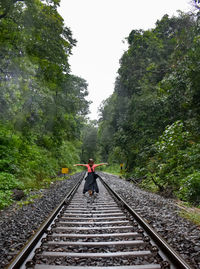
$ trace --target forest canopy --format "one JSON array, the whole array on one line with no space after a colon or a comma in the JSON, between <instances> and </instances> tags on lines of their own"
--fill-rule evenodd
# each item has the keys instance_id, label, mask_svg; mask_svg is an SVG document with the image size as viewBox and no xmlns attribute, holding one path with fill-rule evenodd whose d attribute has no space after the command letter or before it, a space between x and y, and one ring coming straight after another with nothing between
<instances>
[{"instance_id":1,"label":"forest canopy","mask_svg":"<svg viewBox=\"0 0 200 269\"><path fill-rule=\"evenodd\" d=\"M133 29L127 38L128 48L120 60L120 66L116 80L114 92L108 99L104 101L100 109L100 116L98 136L99 144L99 151L102 159L110 163L124 163L126 176L140 182L144 186L169 195L175 195L185 200L200 204L200 89L200 23L199 5L196 0L197 11L195 14L179 12L178 16L170 17L166 15L156 22L155 28L147 30Z\"/></svg>"},{"instance_id":2,"label":"forest canopy","mask_svg":"<svg viewBox=\"0 0 200 269\"><path fill-rule=\"evenodd\" d=\"M72 49L76 45L76 41L73 37L70 28L66 27L62 18L57 11L60 0L49 0L45 1L35 0L0 0L0 7L0 122L0 201L7 203L6 198L10 199L10 190L16 187L23 188L23 185L33 187L38 183L45 180L48 176L57 176L62 166L70 168L74 162L78 162L80 151L81 129L88 111L89 103L85 98L88 94L86 81L70 73L69 59Z\"/></svg>"},{"instance_id":3,"label":"forest canopy","mask_svg":"<svg viewBox=\"0 0 200 269\"><path fill-rule=\"evenodd\" d=\"M113 94L101 104L99 109L100 115L100 120L87 122L87 116L90 102L86 100L88 93L86 80L72 74L70 70L69 58L76 43L70 28L65 26L63 19L57 10L61 0L0 0L0 209L12 202L12 189L31 189L44 186L60 173L61 167L72 168L73 163L86 162L91 157L98 161L108 162L112 167L123 164L123 172L125 177L140 183L140 186L159 192L165 195L177 197L196 205L200 205L200 49L200 4L198 0L193 1L196 11L188 13L179 12L179 15L170 17L166 15L156 22L155 27L149 30L133 29L127 38L128 48L121 57Z\"/></svg>"}]
</instances>

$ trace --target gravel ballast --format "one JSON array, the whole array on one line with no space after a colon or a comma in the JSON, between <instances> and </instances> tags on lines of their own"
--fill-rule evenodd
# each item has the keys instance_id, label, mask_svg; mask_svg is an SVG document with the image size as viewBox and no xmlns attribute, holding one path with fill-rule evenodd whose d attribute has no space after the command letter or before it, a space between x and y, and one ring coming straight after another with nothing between
<instances>
[{"instance_id":1,"label":"gravel ballast","mask_svg":"<svg viewBox=\"0 0 200 269\"><path fill-rule=\"evenodd\" d=\"M174 200L164 198L159 195L142 190L132 183L119 178L120 177L114 176L109 174L101 173L101 176L110 187L114 190L139 214L172 246L192 267L196 269L200 269L200 228L192 223L186 219L181 217L180 214L181 209L178 206Z\"/></svg>"},{"instance_id":2,"label":"gravel ballast","mask_svg":"<svg viewBox=\"0 0 200 269\"><path fill-rule=\"evenodd\" d=\"M24 245L27 241L36 231L43 222L47 219L50 214L59 204L78 181L80 178L80 173L75 175L74 175L65 180L56 182L48 189L43 189L39 191L32 193L34 194L38 194L41 198L33 200L35 202L29 204L22 207L16 204L4 210L0 211L0 268L6 268L6 267L12 259L19 251Z\"/></svg>"},{"instance_id":3,"label":"gravel ballast","mask_svg":"<svg viewBox=\"0 0 200 269\"><path fill-rule=\"evenodd\" d=\"M200 268L200 228L183 218L179 216L180 209L173 200L167 199L155 194L150 193L140 189L133 184L116 176L104 173L99 173L104 180L121 196L125 199L127 203L133 207L157 232L163 236L170 245L182 255L192 267L196 269ZM4 210L0 211L0 268L5 268L18 251L22 248L27 240L35 233L39 226L49 215L54 208L58 205L80 178L80 173L62 181L55 182L49 189L44 189L38 192L38 194L43 194L41 198L37 199L32 203L21 207L14 205Z\"/></svg>"}]
</instances>

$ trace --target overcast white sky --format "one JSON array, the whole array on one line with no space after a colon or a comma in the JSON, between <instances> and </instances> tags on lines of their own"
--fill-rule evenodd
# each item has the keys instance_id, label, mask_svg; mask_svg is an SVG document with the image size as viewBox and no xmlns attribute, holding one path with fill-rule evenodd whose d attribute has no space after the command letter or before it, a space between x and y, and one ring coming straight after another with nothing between
<instances>
[{"instance_id":1,"label":"overcast white sky","mask_svg":"<svg viewBox=\"0 0 200 269\"><path fill-rule=\"evenodd\" d=\"M91 114L89 115L90 119L97 119L97 109L102 101L107 98L113 93L115 80L119 66L119 60L124 52L127 48L127 44L122 42L129 34L134 29L142 29L146 30L154 27L157 20L161 19L163 15L167 14L171 16L177 15L176 11L179 10L188 12L191 8L190 0L101 0L61 0L59 12L64 19L65 25L71 29L74 37L78 42L76 46L73 50L69 60L72 73L85 79L88 83L89 95L87 99L91 100L93 103L90 107Z\"/></svg>"}]
</instances>

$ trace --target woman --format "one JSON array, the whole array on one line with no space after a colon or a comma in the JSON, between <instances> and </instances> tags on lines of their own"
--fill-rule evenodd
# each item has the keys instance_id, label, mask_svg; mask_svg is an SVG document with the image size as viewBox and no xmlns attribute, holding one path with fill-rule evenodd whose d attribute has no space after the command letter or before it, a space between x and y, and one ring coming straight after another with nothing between
<instances>
[{"instance_id":1,"label":"woman","mask_svg":"<svg viewBox=\"0 0 200 269\"><path fill-rule=\"evenodd\" d=\"M105 165L109 165L106 163L94 164L94 160L93 159L89 159L88 164L76 164L73 166L83 166L87 167L88 171L88 175L87 175L83 191L84 195L85 194L87 190L90 196L91 195L94 193L94 190L97 194L99 191L99 189L96 180L97 176L98 177L95 173L95 168L99 166Z\"/></svg>"}]
</instances>

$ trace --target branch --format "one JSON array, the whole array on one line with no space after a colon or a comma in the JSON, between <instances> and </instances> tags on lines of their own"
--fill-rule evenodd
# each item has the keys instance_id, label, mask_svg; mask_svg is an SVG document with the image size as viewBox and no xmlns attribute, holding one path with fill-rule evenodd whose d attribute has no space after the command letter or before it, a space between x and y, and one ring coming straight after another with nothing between
<instances>
[{"instance_id":1,"label":"branch","mask_svg":"<svg viewBox=\"0 0 200 269\"><path fill-rule=\"evenodd\" d=\"M158 186L158 187L161 192L164 191L164 187L161 185L156 181L155 180L153 176L151 176L151 178L155 185Z\"/></svg>"}]
</instances>

